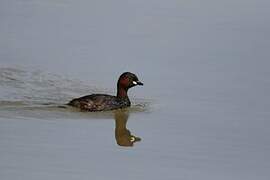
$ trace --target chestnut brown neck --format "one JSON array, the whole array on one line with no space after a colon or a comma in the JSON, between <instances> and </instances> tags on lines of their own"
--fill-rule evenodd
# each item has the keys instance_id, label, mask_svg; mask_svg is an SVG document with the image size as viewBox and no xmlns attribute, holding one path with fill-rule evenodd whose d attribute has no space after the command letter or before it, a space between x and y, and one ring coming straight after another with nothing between
<instances>
[{"instance_id":1,"label":"chestnut brown neck","mask_svg":"<svg viewBox=\"0 0 270 180\"><path fill-rule=\"evenodd\" d=\"M120 86L118 86L117 89L117 97L123 99L128 99L128 97L127 93L128 89L126 88L124 88Z\"/></svg>"}]
</instances>

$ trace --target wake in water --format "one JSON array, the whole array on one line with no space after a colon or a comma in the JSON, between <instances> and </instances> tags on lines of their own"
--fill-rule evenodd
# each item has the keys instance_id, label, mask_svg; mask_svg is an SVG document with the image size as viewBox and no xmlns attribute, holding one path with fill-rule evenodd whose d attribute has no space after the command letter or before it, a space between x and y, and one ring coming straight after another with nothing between
<instances>
[{"instance_id":1,"label":"wake in water","mask_svg":"<svg viewBox=\"0 0 270 180\"><path fill-rule=\"evenodd\" d=\"M69 101L75 97L95 93L105 93L114 94L114 93L105 91L96 87L86 85L82 82L68 79L62 77L58 75L51 74L38 71L31 72L16 68L0 68L0 106L1 114L6 114L2 112L14 112L20 110L25 110L29 111L34 112L38 110L55 111L68 111L70 112L75 111L79 111L64 105ZM142 99L132 99L133 104L129 110L137 112L146 111L150 103Z\"/></svg>"},{"instance_id":2,"label":"wake in water","mask_svg":"<svg viewBox=\"0 0 270 180\"><path fill-rule=\"evenodd\" d=\"M45 73L40 71L30 72L19 69L11 68L0 68L0 84L1 88L0 93L1 97L0 101L19 101L25 104L63 104L75 95L89 92L95 92L97 89L93 87L86 86L82 83L77 81L73 81L56 75L50 74Z\"/></svg>"}]
</instances>

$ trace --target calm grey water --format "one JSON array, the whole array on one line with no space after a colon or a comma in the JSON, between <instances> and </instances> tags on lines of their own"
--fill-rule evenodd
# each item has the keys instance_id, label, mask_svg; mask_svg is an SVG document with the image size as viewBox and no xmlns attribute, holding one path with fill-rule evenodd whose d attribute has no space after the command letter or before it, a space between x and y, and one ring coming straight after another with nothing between
<instances>
[{"instance_id":1,"label":"calm grey water","mask_svg":"<svg viewBox=\"0 0 270 180\"><path fill-rule=\"evenodd\" d=\"M97 179L164 179L173 180L186 179L228 180L251 179L268 180L270 176L270 130L270 33L270 1L260 0L255 1L249 0L206 1L186 0L124 1L46 0L0 0L0 176L0 180ZM132 107L124 112L91 113L79 112L71 108L61 108L57 107L75 97L96 92L114 94L118 77L124 70L136 73L145 86L133 88L129 93L133 103ZM131 147L122 146L131 134L142 139Z\"/></svg>"}]
</instances>

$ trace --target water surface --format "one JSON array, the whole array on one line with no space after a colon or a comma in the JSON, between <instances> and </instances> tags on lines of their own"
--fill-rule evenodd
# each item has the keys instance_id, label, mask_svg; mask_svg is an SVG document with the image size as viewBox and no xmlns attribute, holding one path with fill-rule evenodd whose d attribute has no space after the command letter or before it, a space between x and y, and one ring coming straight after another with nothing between
<instances>
[{"instance_id":1,"label":"water surface","mask_svg":"<svg viewBox=\"0 0 270 180\"><path fill-rule=\"evenodd\" d=\"M268 180L270 176L270 145L269 141L270 113L270 71L269 50L270 46L269 31L270 1L258 0L199 1L195 0L141 1L86 1L80 0L74 1L64 0L50 1L30 0L26 1L14 0L1 0L0 5L0 180L33 179L140 179L199 179L228 180L250 179ZM75 97L98 92L103 93L114 94L118 77L124 71L134 72L145 85L131 89L129 93L133 104L131 108L124 112L90 113L80 112L75 109L58 107ZM128 143L132 135L141 139L132 146L120 146Z\"/></svg>"}]
</instances>

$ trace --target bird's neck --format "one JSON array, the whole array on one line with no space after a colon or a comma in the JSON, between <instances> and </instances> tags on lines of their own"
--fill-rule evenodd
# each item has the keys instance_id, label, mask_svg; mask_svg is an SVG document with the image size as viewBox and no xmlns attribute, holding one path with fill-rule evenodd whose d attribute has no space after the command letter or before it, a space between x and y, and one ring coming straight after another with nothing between
<instances>
[{"instance_id":1,"label":"bird's neck","mask_svg":"<svg viewBox=\"0 0 270 180\"><path fill-rule=\"evenodd\" d=\"M124 99L128 99L127 91L129 90L122 87L118 87L117 90L117 98Z\"/></svg>"}]
</instances>

